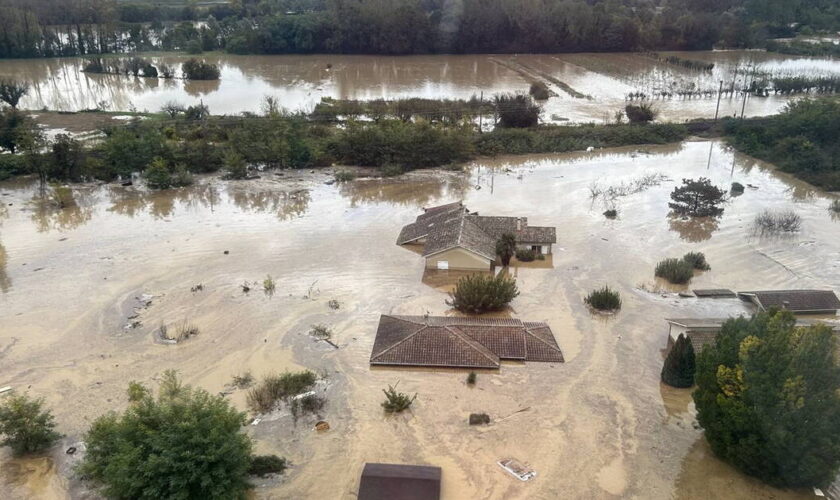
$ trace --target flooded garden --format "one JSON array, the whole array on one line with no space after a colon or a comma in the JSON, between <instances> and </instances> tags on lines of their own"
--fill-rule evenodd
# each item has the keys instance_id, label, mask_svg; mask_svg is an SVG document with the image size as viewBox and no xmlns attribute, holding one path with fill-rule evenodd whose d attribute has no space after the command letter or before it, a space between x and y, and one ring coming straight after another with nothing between
<instances>
[{"instance_id":1,"label":"flooded garden","mask_svg":"<svg viewBox=\"0 0 840 500\"><path fill-rule=\"evenodd\" d=\"M65 436L50 458L14 459L2 450L0 477L9 498L97 498L70 474L75 458L64 450L77 445L93 418L128 405L125 388L132 379L154 387L165 369L178 369L185 382L225 395L243 412L247 391L231 386L232 377L248 372L257 377L306 367L320 376L327 402L317 418L329 423L329 430L314 430L316 416L276 412L247 427L259 453L276 453L289 459L291 467L278 479L256 481L256 498L354 498L364 462L428 463L443 467L443 497L524 499L633 497L694 499L722 497L807 498L811 492L778 490L745 476L714 457L697 426L690 391L660 385L660 371L668 334L667 317L723 317L751 312L740 300L680 297L688 288L781 289L840 287L840 223L827 208L835 198L713 141L689 141L673 145L474 160L464 172L418 170L397 178L362 178L333 184L332 169L266 172L261 179L231 182L204 175L191 187L154 192L111 184L76 184L61 209L40 195L36 181L25 177L0 184L0 383L45 398ZM529 223L558 228L552 258L511 268L522 294L513 301L510 316L549 323L566 363L505 363L501 370L480 372L473 387L460 370L370 368L369 360L379 314L454 315L445 302L457 272L426 270L421 255L394 244L399 230L426 207L458 200L477 212L501 215L529 214ZM86 108L90 99L108 95L113 105L155 109L169 99L201 98L217 113L249 108L261 94L276 93L282 102L315 103L322 95L356 98L414 95L468 97L478 89L516 90L528 87L521 74L484 56L418 57L400 67L380 57L343 58L345 66L328 57L225 57L221 82L162 82L153 90L147 82L108 75L85 76L72 61L1 61L0 74L13 74L42 82L27 98L26 107ZM618 107L639 82L615 68L618 57L654 66L645 55L506 56L508 66L549 74L593 99L557 95L556 104L571 119L598 119L594 111L613 101ZM669 194L682 179L702 177L727 190L734 181L747 187L742 194L730 196L720 217L689 219L669 216ZM691 251L703 251L712 267L681 287L653 278L657 260ZM801 231L787 237L755 235L752 220L765 209L790 209L801 217ZM581 300L588 291L607 284L622 292L623 309L616 315L594 315ZM662 100L665 118L713 115L714 99ZM410 411L394 416L382 412L382 389L398 382L401 390L419 394ZM160 325L188 323L198 332L177 345L159 342ZM512 456L538 472L530 482L516 481L495 463ZM749 114L771 113L785 100L782 96L748 100ZM474 411L490 414L492 425L471 428L466 421ZM332 346L309 335L314 324L330 328ZM603 217L608 207L618 211L614 220ZM788 63L764 55L767 65ZM709 53L719 71L722 56ZM284 71L269 61L287 60ZM271 293L261 284L271 276Z\"/></svg>"},{"instance_id":2,"label":"flooded garden","mask_svg":"<svg viewBox=\"0 0 840 500\"><path fill-rule=\"evenodd\" d=\"M157 112L169 101L189 105L202 101L213 114L237 114L244 111L261 112L262 96L275 96L281 106L293 111L311 111L322 98L358 100L395 99L410 97L466 99L508 92L527 92L531 82L543 82L551 93L544 106L543 122L553 123L609 122L628 101L643 98L655 102L663 122L715 116L718 92L722 90L720 116L761 116L776 113L791 98L790 91L817 93L823 89L836 88L840 72L840 60L778 55L759 51L716 51L712 52L525 55L389 56L305 55L262 56L208 55L201 57L220 66L220 80L199 81L85 73L86 58L73 58L0 61L0 76L30 84L31 90L21 103L22 108L32 110L76 111L89 110ZM145 56L154 64L176 67L186 60L187 56ZM739 89L753 89L745 102ZM794 77L806 77L807 82L793 81ZM785 93L776 92L784 84Z\"/></svg>"}]
</instances>

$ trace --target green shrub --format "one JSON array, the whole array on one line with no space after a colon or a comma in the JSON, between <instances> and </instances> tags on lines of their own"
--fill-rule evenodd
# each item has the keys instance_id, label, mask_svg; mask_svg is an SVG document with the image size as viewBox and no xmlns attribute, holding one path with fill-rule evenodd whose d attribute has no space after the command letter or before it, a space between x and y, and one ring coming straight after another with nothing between
<instances>
[{"instance_id":1,"label":"green shrub","mask_svg":"<svg viewBox=\"0 0 840 500\"><path fill-rule=\"evenodd\" d=\"M606 218L613 219L617 218L618 212L616 209L609 209L605 211L604 210L603 214Z\"/></svg>"},{"instance_id":2,"label":"green shrub","mask_svg":"<svg viewBox=\"0 0 840 500\"><path fill-rule=\"evenodd\" d=\"M539 100L547 100L550 96L550 92L547 86L544 82L540 81L535 81L530 84L529 93L534 99Z\"/></svg>"},{"instance_id":3,"label":"green shrub","mask_svg":"<svg viewBox=\"0 0 840 500\"><path fill-rule=\"evenodd\" d=\"M169 167L166 161L161 158L155 158L152 162L146 169L143 174L144 177L148 186L153 189L166 189L172 186L172 179Z\"/></svg>"},{"instance_id":4,"label":"green shrub","mask_svg":"<svg viewBox=\"0 0 840 500\"><path fill-rule=\"evenodd\" d=\"M672 201L668 206L678 215L697 217L718 216L725 211L717 205L724 202L726 193L721 189L711 184L710 179L702 178L696 179L683 179L682 185L675 188L670 196Z\"/></svg>"},{"instance_id":5,"label":"green shrub","mask_svg":"<svg viewBox=\"0 0 840 500\"><path fill-rule=\"evenodd\" d=\"M516 257L518 261L525 262L530 262L535 260L537 253L530 249L523 249L521 248L516 250Z\"/></svg>"},{"instance_id":6,"label":"green shrub","mask_svg":"<svg viewBox=\"0 0 840 500\"><path fill-rule=\"evenodd\" d=\"M454 291L450 293L450 299L447 304L463 312L472 313L480 313L499 310L507 306L519 293L514 280L501 275L495 277L488 274L476 274L461 278L457 283Z\"/></svg>"},{"instance_id":7,"label":"green shrub","mask_svg":"<svg viewBox=\"0 0 840 500\"><path fill-rule=\"evenodd\" d=\"M496 254L500 259L503 266L508 266L512 257L516 254L516 236L510 233L503 233L496 242Z\"/></svg>"},{"instance_id":8,"label":"green shrub","mask_svg":"<svg viewBox=\"0 0 840 500\"><path fill-rule=\"evenodd\" d=\"M386 399L381 404L387 413L399 413L409 408L416 399L417 395L416 392L411 398L408 394L397 392L396 387L398 383L393 386L389 385L387 390L383 389Z\"/></svg>"},{"instance_id":9,"label":"green shrub","mask_svg":"<svg viewBox=\"0 0 840 500\"><path fill-rule=\"evenodd\" d=\"M283 473L287 467L286 459L276 456L278 455L255 455L251 457L248 472L249 475L254 475L264 477L269 474Z\"/></svg>"},{"instance_id":10,"label":"green shrub","mask_svg":"<svg viewBox=\"0 0 840 500\"><path fill-rule=\"evenodd\" d=\"M829 211L839 215L840 211L840 199L834 199L829 206Z\"/></svg>"},{"instance_id":11,"label":"green shrub","mask_svg":"<svg viewBox=\"0 0 840 500\"><path fill-rule=\"evenodd\" d=\"M530 96L523 94L501 94L494 97L495 108L495 112L499 119L498 123L500 127L507 128L524 128L537 126L542 110L534 101Z\"/></svg>"},{"instance_id":12,"label":"green shrub","mask_svg":"<svg viewBox=\"0 0 840 500\"><path fill-rule=\"evenodd\" d=\"M184 165L177 165L174 171L171 176L171 186L176 187L182 187L192 185L194 181L194 179L192 175L187 169Z\"/></svg>"},{"instance_id":13,"label":"green shrub","mask_svg":"<svg viewBox=\"0 0 840 500\"><path fill-rule=\"evenodd\" d=\"M731 185L730 193L734 195L742 194L745 190L745 188L743 184L737 182L733 182Z\"/></svg>"},{"instance_id":14,"label":"green shrub","mask_svg":"<svg viewBox=\"0 0 840 500\"><path fill-rule=\"evenodd\" d=\"M62 436L54 431L55 426L54 419L50 411L43 408L44 402L43 398L31 399L26 394L16 395L12 394L5 397L0 407L0 433L3 437L0 446L10 446L14 455L39 452L48 448Z\"/></svg>"},{"instance_id":15,"label":"green shrub","mask_svg":"<svg viewBox=\"0 0 840 500\"><path fill-rule=\"evenodd\" d=\"M673 387L682 388L689 388L694 384L695 370L695 355L693 347L689 339L681 333L665 359L661 373L661 381Z\"/></svg>"},{"instance_id":16,"label":"green shrub","mask_svg":"<svg viewBox=\"0 0 840 500\"><path fill-rule=\"evenodd\" d=\"M248 167L244 158L236 152L232 150L226 152L223 161L223 165L224 173L223 178L228 179L246 179L248 176Z\"/></svg>"},{"instance_id":17,"label":"green shrub","mask_svg":"<svg viewBox=\"0 0 840 500\"><path fill-rule=\"evenodd\" d=\"M476 383L477 377L476 373L472 371L468 374L466 381L468 385L473 385Z\"/></svg>"},{"instance_id":18,"label":"green shrub","mask_svg":"<svg viewBox=\"0 0 840 500\"><path fill-rule=\"evenodd\" d=\"M693 276L694 269L692 264L682 259L668 258L661 261L656 265L655 272L655 276L663 278L674 284L684 284L689 282Z\"/></svg>"},{"instance_id":19,"label":"green shrub","mask_svg":"<svg viewBox=\"0 0 840 500\"><path fill-rule=\"evenodd\" d=\"M185 79L190 80L218 80L220 76L220 72L218 66L193 58L191 58L184 62L182 66L182 71Z\"/></svg>"},{"instance_id":20,"label":"green shrub","mask_svg":"<svg viewBox=\"0 0 840 500\"><path fill-rule=\"evenodd\" d=\"M345 170L342 170L335 172L334 177L335 181L340 183L344 182L348 182L354 180L356 176L353 172Z\"/></svg>"},{"instance_id":21,"label":"green shrub","mask_svg":"<svg viewBox=\"0 0 840 500\"><path fill-rule=\"evenodd\" d=\"M692 266L693 269L705 271L712 269L707 262L705 256L702 252L690 252L683 255L683 260Z\"/></svg>"},{"instance_id":22,"label":"green shrub","mask_svg":"<svg viewBox=\"0 0 840 500\"><path fill-rule=\"evenodd\" d=\"M384 177L394 177L399 176L405 173L405 169L401 166L396 164L388 164L383 166L380 170L381 175Z\"/></svg>"},{"instance_id":23,"label":"green shrub","mask_svg":"<svg viewBox=\"0 0 840 500\"><path fill-rule=\"evenodd\" d=\"M628 118L631 123L645 123L652 122L656 117L658 113L650 103L643 103L638 105L634 105L630 104L625 107L625 112Z\"/></svg>"},{"instance_id":24,"label":"green shrub","mask_svg":"<svg viewBox=\"0 0 840 500\"><path fill-rule=\"evenodd\" d=\"M250 409L257 413L266 413L274 409L277 402L281 400L286 400L290 397L310 390L316 382L316 377L313 372L307 370L295 373L287 372L280 375L268 375L255 387L249 390L247 397L247 403Z\"/></svg>"},{"instance_id":25,"label":"green shrub","mask_svg":"<svg viewBox=\"0 0 840 500\"><path fill-rule=\"evenodd\" d=\"M251 440L243 431L245 416L233 408L224 398L181 384L174 371L166 371L156 398L147 395L127 408L122 414L110 413L95 420L84 437L86 453L79 468L80 475L89 479L102 488L102 496L110 498L242 498L248 488L247 474L251 461Z\"/></svg>"},{"instance_id":26,"label":"green shrub","mask_svg":"<svg viewBox=\"0 0 840 500\"><path fill-rule=\"evenodd\" d=\"M622 303L619 292L610 288L609 286L604 286L603 288L591 291L584 299L584 302L594 309L601 311L612 311L620 309Z\"/></svg>"},{"instance_id":27,"label":"green shrub","mask_svg":"<svg viewBox=\"0 0 840 500\"><path fill-rule=\"evenodd\" d=\"M25 167L22 156L20 156L9 154L0 154L0 181L5 180L17 175L22 175L25 171Z\"/></svg>"},{"instance_id":28,"label":"green shrub","mask_svg":"<svg viewBox=\"0 0 840 500\"><path fill-rule=\"evenodd\" d=\"M802 327L796 325L796 318L791 312L774 310L750 318L729 319L716 336L714 343L704 348L697 358L695 391L693 397L697 410L697 419L712 450L718 457L742 471L778 487L808 487L830 483L835 480L840 461L836 446L840 439L840 399L838 395L840 372L836 360L836 338L829 326L824 324Z\"/></svg>"},{"instance_id":29,"label":"green shrub","mask_svg":"<svg viewBox=\"0 0 840 500\"><path fill-rule=\"evenodd\" d=\"M138 382L134 381L130 381L128 387L127 392L128 400L131 402L137 402L142 400L150 394L149 390L142 384Z\"/></svg>"}]
</instances>

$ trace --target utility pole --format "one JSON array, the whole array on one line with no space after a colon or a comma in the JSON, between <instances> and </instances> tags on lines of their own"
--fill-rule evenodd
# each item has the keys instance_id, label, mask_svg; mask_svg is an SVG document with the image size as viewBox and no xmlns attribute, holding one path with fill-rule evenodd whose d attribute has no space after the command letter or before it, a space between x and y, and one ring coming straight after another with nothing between
<instances>
[{"instance_id":1,"label":"utility pole","mask_svg":"<svg viewBox=\"0 0 840 500\"><path fill-rule=\"evenodd\" d=\"M748 92L748 88L746 82L746 74L745 77L745 81L744 79L745 86L743 90L744 95L742 105L741 115L741 119L745 118L744 117L745 112L745 108ZM753 65L752 79L754 82L754 77L756 66L754 63Z\"/></svg>"},{"instance_id":2,"label":"utility pole","mask_svg":"<svg viewBox=\"0 0 840 500\"><path fill-rule=\"evenodd\" d=\"M716 110L715 114L714 121L717 122L719 114L720 103L722 95L723 81L724 80L720 80L719 90L718 95Z\"/></svg>"},{"instance_id":3,"label":"utility pole","mask_svg":"<svg viewBox=\"0 0 840 500\"><path fill-rule=\"evenodd\" d=\"M480 94L479 115L479 127L478 129L479 133L482 133L483 103L483 91L481 91Z\"/></svg>"}]
</instances>

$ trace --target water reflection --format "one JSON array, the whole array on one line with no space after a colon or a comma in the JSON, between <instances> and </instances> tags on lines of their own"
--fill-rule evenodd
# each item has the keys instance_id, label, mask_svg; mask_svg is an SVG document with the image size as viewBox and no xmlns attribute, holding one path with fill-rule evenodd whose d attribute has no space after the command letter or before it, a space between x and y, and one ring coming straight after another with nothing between
<instances>
[{"instance_id":1,"label":"water reflection","mask_svg":"<svg viewBox=\"0 0 840 500\"><path fill-rule=\"evenodd\" d=\"M462 199L469 185L469 179L462 175L454 175L441 178L430 178L426 180L410 182L399 179L362 179L342 184L339 189L340 194L349 200L352 207L368 203L387 202L410 206L428 206L441 199ZM439 171L431 175L440 176Z\"/></svg>"},{"instance_id":2,"label":"water reflection","mask_svg":"<svg viewBox=\"0 0 840 500\"><path fill-rule=\"evenodd\" d=\"M6 250L4 246L0 242L0 291L3 293L7 293L10 288L12 283L10 277L7 272L6 268L8 259Z\"/></svg>"},{"instance_id":3,"label":"water reflection","mask_svg":"<svg viewBox=\"0 0 840 500\"><path fill-rule=\"evenodd\" d=\"M47 232L51 230L66 231L74 229L89 222L93 215L93 201L88 193L81 191L75 191L70 188L60 187L44 192L36 191L30 203L33 208L31 218L39 232Z\"/></svg>"},{"instance_id":4,"label":"water reflection","mask_svg":"<svg viewBox=\"0 0 840 500\"><path fill-rule=\"evenodd\" d=\"M688 242L695 243L709 240L714 232L718 230L719 226L719 219L716 217L683 217L672 215L668 215L668 221L670 230L678 233L681 239Z\"/></svg>"},{"instance_id":5,"label":"water reflection","mask_svg":"<svg viewBox=\"0 0 840 500\"><path fill-rule=\"evenodd\" d=\"M291 191L235 191L229 194L230 198L237 207L244 211L255 212L273 213L281 220L287 220L302 216L307 212L311 198L310 191L306 189L298 189Z\"/></svg>"}]
</instances>

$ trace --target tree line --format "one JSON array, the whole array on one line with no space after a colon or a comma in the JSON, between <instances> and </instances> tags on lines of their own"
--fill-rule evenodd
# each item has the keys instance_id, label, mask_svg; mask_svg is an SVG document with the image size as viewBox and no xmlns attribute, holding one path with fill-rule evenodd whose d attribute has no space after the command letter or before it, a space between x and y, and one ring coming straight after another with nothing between
<instances>
[{"instance_id":1,"label":"tree line","mask_svg":"<svg viewBox=\"0 0 840 500\"><path fill-rule=\"evenodd\" d=\"M837 29L840 25L840 2L836 0L717 0L712 2L698 0L400 0L235 0L229 3L202 7L102 0L0 0L0 57L43 57L151 50L222 50L242 54L329 53L399 54L669 50L703 50L716 46L737 47L761 46L768 37L795 35L797 30Z\"/></svg>"}]
</instances>

